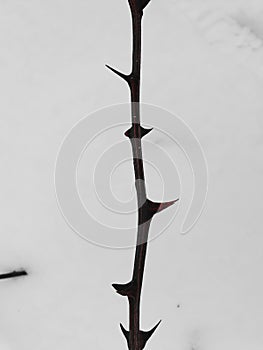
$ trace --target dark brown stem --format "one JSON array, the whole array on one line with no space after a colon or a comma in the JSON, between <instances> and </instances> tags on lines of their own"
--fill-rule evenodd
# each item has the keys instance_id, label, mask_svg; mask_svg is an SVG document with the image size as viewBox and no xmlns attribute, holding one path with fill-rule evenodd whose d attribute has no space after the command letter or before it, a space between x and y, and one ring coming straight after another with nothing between
<instances>
[{"instance_id":1,"label":"dark brown stem","mask_svg":"<svg viewBox=\"0 0 263 350\"><path fill-rule=\"evenodd\" d=\"M158 326L160 322L148 332L140 331L140 303L145 264L147 249L148 238L151 221L154 215L159 212L175 203L176 201L161 203L156 203L151 201L147 198L144 174L144 170L142 150L142 137L149 133L153 129L146 129L141 126L140 119L140 86L141 64L141 50L142 24L143 10L150 0L128 0L130 5L132 20L133 41L132 62L132 72L128 75L121 73L113 68L106 66L126 81L130 87L131 99L131 107L132 127L124 133L130 140L132 148L134 169L136 193L137 193L138 215L138 224L136 248L132 278L130 282L126 284L113 284L113 286L119 294L128 297L129 305L129 332L121 324L121 329L127 341L130 350L141 350L145 347L146 343Z\"/></svg>"},{"instance_id":2,"label":"dark brown stem","mask_svg":"<svg viewBox=\"0 0 263 350\"><path fill-rule=\"evenodd\" d=\"M14 271L9 273L1 274L0 275L0 279L6 279L18 277L25 276L27 275L27 272L23 270L19 271Z\"/></svg>"}]
</instances>

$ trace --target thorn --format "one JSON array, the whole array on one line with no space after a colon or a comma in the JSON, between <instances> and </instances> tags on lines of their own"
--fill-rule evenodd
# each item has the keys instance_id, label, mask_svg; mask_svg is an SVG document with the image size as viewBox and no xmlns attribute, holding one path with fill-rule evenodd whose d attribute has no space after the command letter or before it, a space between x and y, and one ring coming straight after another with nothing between
<instances>
[{"instance_id":1,"label":"thorn","mask_svg":"<svg viewBox=\"0 0 263 350\"><path fill-rule=\"evenodd\" d=\"M151 0L143 0L142 3L143 9L148 5Z\"/></svg>"},{"instance_id":2,"label":"thorn","mask_svg":"<svg viewBox=\"0 0 263 350\"><path fill-rule=\"evenodd\" d=\"M121 323L120 322L120 326L121 330L125 337L127 342L129 348L129 336L130 332L125 329Z\"/></svg>"},{"instance_id":3,"label":"thorn","mask_svg":"<svg viewBox=\"0 0 263 350\"><path fill-rule=\"evenodd\" d=\"M20 270L22 271L15 271L8 273L2 274L0 275L0 279L5 279L19 277L28 275L28 273L24 270Z\"/></svg>"},{"instance_id":4,"label":"thorn","mask_svg":"<svg viewBox=\"0 0 263 350\"><path fill-rule=\"evenodd\" d=\"M137 0L137 4L142 11L148 4L151 0Z\"/></svg>"},{"instance_id":5,"label":"thorn","mask_svg":"<svg viewBox=\"0 0 263 350\"><path fill-rule=\"evenodd\" d=\"M136 132L134 124L133 123L132 127L125 132L124 135L131 139L134 138L142 138L152 131L154 129L152 128L148 129L144 128L143 127L139 125L140 133L140 137L136 135Z\"/></svg>"},{"instance_id":6,"label":"thorn","mask_svg":"<svg viewBox=\"0 0 263 350\"><path fill-rule=\"evenodd\" d=\"M141 127L141 134L143 138L145 136L153 130L153 128L148 129Z\"/></svg>"},{"instance_id":7,"label":"thorn","mask_svg":"<svg viewBox=\"0 0 263 350\"><path fill-rule=\"evenodd\" d=\"M130 75L127 75L120 72L108 65L105 65L106 67L119 76L123 79L128 83L130 83Z\"/></svg>"},{"instance_id":8,"label":"thorn","mask_svg":"<svg viewBox=\"0 0 263 350\"><path fill-rule=\"evenodd\" d=\"M153 203L155 204L159 204L158 208L157 213L162 211L167 208L171 206L179 200L179 198L176 198L178 199L172 201L160 203Z\"/></svg>"},{"instance_id":9,"label":"thorn","mask_svg":"<svg viewBox=\"0 0 263 350\"><path fill-rule=\"evenodd\" d=\"M161 323L161 319L150 331L140 331L140 336L141 348L142 350L145 346L150 337L151 337L160 324Z\"/></svg>"},{"instance_id":10,"label":"thorn","mask_svg":"<svg viewBox=\"0 0 263 350\"><path fill-rule=\"evenodd\" d=\"M177 199L172 201L160 203L156 202L153 202L148 199L144 203L139 210L139 224L142 224L152 219L155 214L158 213L171 206L176 202L180 199Z\"/></svg>"},{"instance_id":11,"label":"thorn","mask_svg":"<svg viewBox=\"0 0 263 350\"><path fill-rule=\"evenodd\" d=\"M112 286L116 291L119 294L123 296L133 297L135 290L135 286L134 281L132 281L125 284L112 284Z\"/></svg>"}]
</instances>

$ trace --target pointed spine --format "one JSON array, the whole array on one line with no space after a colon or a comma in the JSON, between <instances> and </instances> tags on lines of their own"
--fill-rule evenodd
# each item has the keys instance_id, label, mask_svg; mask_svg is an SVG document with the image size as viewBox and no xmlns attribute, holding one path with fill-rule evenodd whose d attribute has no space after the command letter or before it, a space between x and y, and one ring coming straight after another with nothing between
<instances>
[{"instance_id":1,"label":"pointed spine","mask_svg":"<svg viewBox=\"0 0 263 350\"><path fill-rule=\"evenodd\" d=\"M123 334L126 339L128 346L129 349L129 336L130 332L126 330L122 324L120 322L120 327Z\"/></svg>"},{"instance_id":2,"label":"pointed spine","mask_svg":"<svg viewBox=\"0 0 263 350\"><path fill-rule=\"evenodd\" d=\"M144 8L148 5L151 0L137 0L137 4L138 4L140 10L144 10Z\"/></svg>"},{"instance_id":3,"label":"pointed spine","mask_svg":"<svg viewBox=\"0 0 263 350\"><path fill-rule=\"evenodd\" d=\"M140 344L140 350L144 349L148 341L160 324L161 323L161 319L151 330L147 331L141 331L139 332ZM130 332L124 328L124 327L120 322L120 327L123 334L127 342L128 348L130 348Z\"/></svg>"},{"instance_id":4,"label":"pointed spine","mask_svg":"<svg viewBox=\"0 0 263 350\"><path fill-rule=\"evenodd\" d=\"M140 331L140 349L143 350L146 345L146 344L155 331L157 329L161 322L161 319L151 330L147 331ZM120 328L127 342L128 346L129 349L130 347L130 342L129 340L130 336L130 332L124 328L124 327L120 322Z\"/></svg>"},{"instance_id":5,"label":"pointed spine","mask_svg":"<svg viewBox=\"0 0 263 350\"><path fill-rule=\"evenodd\" d=\"M130 84L130 75L127 75L121 72L120 72L117 70L108 65L105 65L107 68L117 75L123 79L129 84Z\"/></svg>"},{"instance_id":6,"label":"pointed spine","mask_svg":"<svg viewBox=\"0 0 263 350\"><path fill-rule=\"evenodd\" d=\"M142 138L152 131L154 129L152 128L148 129L144 128L143 127L139 125L136 127L135 128L135 124L133 124L132 127L125 132L124 135L130 139L137 138Z\"/></svg>"},{"instance_id":7,"label":"pointed spine","mask_svg":"<svg viewBox=\"0 0 263 350\"><path fill-rule=\"evenodd\" d=\"M136 282L134 281L132 281L125 284L112 284L112 286L116 291L119 294L123 296L132 297L130 298L134 297L134 296L136 292Z\"/></svg>"},{"instance_id":8,"label":"pointed spine","mask_svg":"<svg viewBox=\"0 0 263 350\"><path fill-rule=\"evenodd\" d=\"M143 349L148 341L160 324L161 323L161 319L150 331L141 331L140 334L141 349Z\"/></svg>"},{"instance_id":9,"label":"pointed spine","mask_svg":"<svg viewBox=\"0 0 263 350\"><path fill-rule=\"evenodd\" d=\"M153 202L148 199L144 203L139 210L139 223L140 225L152 219L154 215L158 213L171 206L179 200L177 199L172 201L160 203L156 202Z\"/></svg>"}]
</instances>

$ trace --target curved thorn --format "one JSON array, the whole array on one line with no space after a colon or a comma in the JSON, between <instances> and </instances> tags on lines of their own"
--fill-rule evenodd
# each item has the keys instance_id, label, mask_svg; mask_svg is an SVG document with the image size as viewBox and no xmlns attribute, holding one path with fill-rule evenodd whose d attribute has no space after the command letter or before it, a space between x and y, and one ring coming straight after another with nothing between
<instances>
[{"instance_id":1,"label":"curved thorn","mask_svg":"<svg viewBox=\"0 0 263 350\"><path fill-rule=\"evenodd\" d=\"M143 349L145 346L150 337L151 337L160 324L162 320L160 320L151 330L147 331L142 331L140 332L141 342L141 347L142 345L141 349Z\"/></svg>"},{"instance_id":2,"label":"curved thorn","mask_svg":"<svg viewBox=\"0 0 263 350\"><path fill-rule=\"evenodd\" d=\"M142 10L148 5L148 4L151 0L137 0L137 5L141 11Z\"/></svg>"},{"instance_id":3,"label":"curved thorn","mask_svg":"<svg viewBox=\"0 0 263 350\"><path fill-rule=\"evenodd\" d=\"M153 130L153 128L148 129L141 127L141 134L143 138L145 136Z\"/></svg>"},{"instance_id":4,"label":"curved thorn","mask_svg":"<svg viewBox=\"0 0 263 350\"><path fill-rule=\"evenodd\" d=\"M156 203L154 204L159 204L158 208L157 213L160 212L165 209L171 206L178 201L179 201L179 198L176 198L178 199L172 201L160 203Z\"/></svg>"},{"instance_id":5,"label":"curved thorn","mask_svg":"<svg viewBox=\"0 0 263 350\"><path fill-rule=\"evenodd\" d=\"M121 330L125 337L127 342L129 348L129 334L130 332L126 330L122 324L120 322L120 326Z\"/></svg>"},{"instance_id":6,"label":"curved thorn","mask_svg":"<svg viewBox=\"0 0 263 350\"><path fill-rule=\"evenodd\" d=\"M148 5L151 0L143 0L142 3L143 10L147 5Z\"/></svg>"},{"instance_id":7,"label":"curved thorn","mask_svg":"<svg viewBox=\"0 0 263 350\"><path fill-rule=\"evenodd\" d=\"M142 138L152 131L154 129L152 128L148 129L144 128L143 127L139 125L140 132L140 136L137 136L135 131L135 127L133 124L132 127L125 132L124 135L131 139L134 138Z\"/></svg>"},{"instance_id":8,"label":"curved thorn","mask_svg":"<svg viewBox=\"0 0 263 350\"><path fill-rule=\"evenodd\" d=\"M130 82L130 76L120 72L108 65L105 65L107 68L119 76L123 79L128 83Z\"/></svg>"},{"instance_id":9,"label":"curved thorn","mask_svg":"<svg viewBox=\"0 0 263 350\"><path fill-rule=\"evenodd\" d=\"M123 296L133 296L135 292L135 286L133 281L132 281L125 284L112 284L112 286L116 291L119 294Z\"/></svg>"},{"instance_id":10,"label":"curved thorn","mask_svg":"<svg viewBox=\"0 0 263 350\"><path fill-rule=\"evenodd\" d=\"M139 224L142 224L152 219L155 214L158 213L171 206L179 200L179 199L174 200L172 201L160 203L158 202L152 202L151 200L147 199L143 205L141 207L139 211Z\"/></svg>"}]
</instances>

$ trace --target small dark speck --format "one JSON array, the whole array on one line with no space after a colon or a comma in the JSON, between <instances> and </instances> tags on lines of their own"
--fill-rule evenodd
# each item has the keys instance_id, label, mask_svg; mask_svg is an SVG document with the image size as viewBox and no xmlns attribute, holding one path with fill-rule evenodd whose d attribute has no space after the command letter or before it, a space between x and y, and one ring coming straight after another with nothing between
<instances>
[{"instance_id":1,"label":"small dark speck","mask_svg":"<svg viewBox=\"0 0 263 350\"><path fill-rule=\"evenodd\" d=\"M180 308L182 306L179 304L178 303L177 308Z\"/></svg>"}]
</instances>

